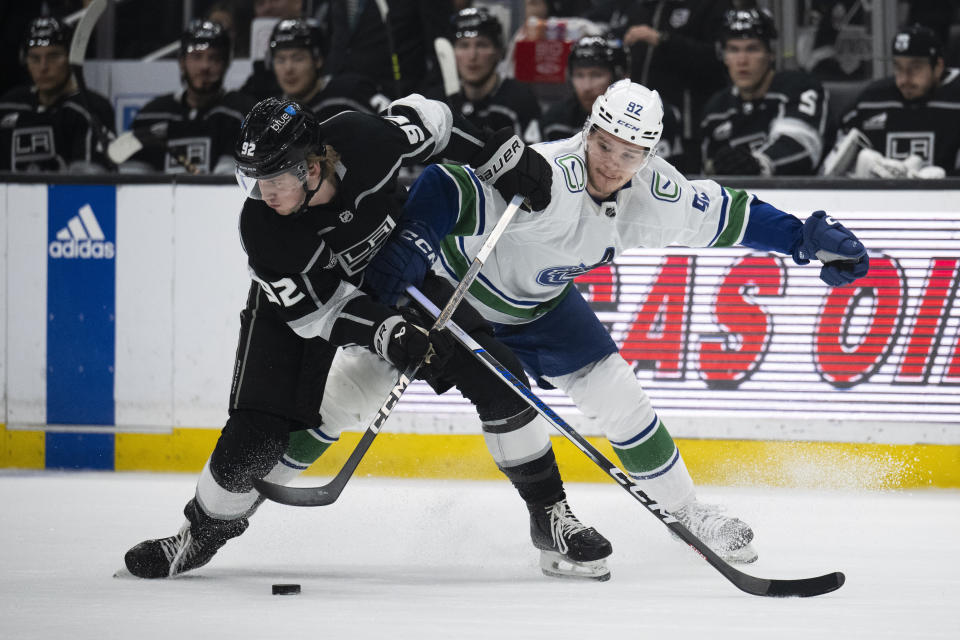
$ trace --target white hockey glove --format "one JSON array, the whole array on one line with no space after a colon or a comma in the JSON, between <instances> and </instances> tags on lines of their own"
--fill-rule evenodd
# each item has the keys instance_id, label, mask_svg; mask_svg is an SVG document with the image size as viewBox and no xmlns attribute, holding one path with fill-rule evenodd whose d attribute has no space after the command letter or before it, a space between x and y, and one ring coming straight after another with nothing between
<instances>
[{"instance_id":1,"label":"white hockey glove","mask_svg":"<svg viewBox=\"0 0 960 640\"><path fill-rule=\"evenodd\" d=\"M932 179L945 177L945 172L942 168L934 166L922 167L922 159L916 155L911 155L903 160L887 158L873 149L862 149L857 156L856 168L853 175L860 178L911 178Z\"/></svg>"}]
</instances>

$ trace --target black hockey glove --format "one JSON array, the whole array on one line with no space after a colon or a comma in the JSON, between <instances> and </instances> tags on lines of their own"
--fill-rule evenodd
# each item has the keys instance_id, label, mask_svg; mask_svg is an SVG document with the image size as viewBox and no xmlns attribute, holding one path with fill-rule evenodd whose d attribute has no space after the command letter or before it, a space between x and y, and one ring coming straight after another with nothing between
<instances>
[{"instance_id":1,"label":"black hockey glove","mask_svg":"<svg viewBox=\"0 0 960 640\"><path fill-rule=\"evenodd\" d=\"M448 330L433 331L426 328L427 322L412 308L406 307L401 309L399 314L387 318L377 329L374 336L374 350L382 357L401 370L421 358L427 357L417 376L425 379L441 374L455 347L455 343Z\"/></svg>"},{"instance_id":2,"label":"black hockey glove","mask_svg":"<svg viewBox=\"0 0 960 640\"><path fill-rule=\"evenodd\" d=\"M436 249L440 241L438 234L425 223L415 220L403 222L399 228L393 232L387 242L378 252L364 270L364 289L380 302L392 307L410 284L419 286L436 258Z\"/></svg>"},{"instance_id":3,"label":"black hockey glove","mask_svg":"<svg viewBox=\"0 0 960 640\"><path fill-rule=\"evenodd\" d=\"M826 283L832 286L847 285L866 275L869 269L869 260L866 249L856 236L841 224L830 217L823 211L816 211L807 218L801 230L801 236L792 252L793 260L800 265L808 264L812 258L818 258L823 264L819 277Z\"/></svg>"},{"instance_id":4,"label":"black hockey glove","mask_svg":"<svg viewBox=\"0 0 960 640\"><path fill-rule=\"evenodd\" d=\"M549 205L551 200L552 172L549 163L539 154L525 145L521 139L515 135L512 128L506 127L488 135L483 149L474 156L471 163L478 178L482 181L495 187L507 203L517 194L524 195L533 211L541 211Z\"/></svg>"},{"instance_id":5,"label":"black hockey glove","mask_svg":"<svg viewBox=\"0 0 960 640\"><path fill-rule=\"evenodd\" d=\"M714 173L718 175L760 175L762 171L760 162L748 149L741 147L724 146L718 150L712 159Z\"/></svg>"}]
</instances>

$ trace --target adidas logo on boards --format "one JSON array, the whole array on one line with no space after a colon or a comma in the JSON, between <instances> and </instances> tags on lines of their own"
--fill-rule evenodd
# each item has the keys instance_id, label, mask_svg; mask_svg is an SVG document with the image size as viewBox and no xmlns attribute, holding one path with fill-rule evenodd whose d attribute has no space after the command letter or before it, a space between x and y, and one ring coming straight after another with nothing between
<instances>
[{"instance_id":1,"label":"adidas logo on boards","mask_svg":"<svg viewBox=\"0 0 960 640\"><path fill-rule=\"evenodd\" d=\"M113 259L115 255L115 248L114 243L105 240L105 236L95 216L92 208L88 203L79 208L78 214L74 216L68 221L67 226L57 232L56 239L49 244L48 253L51 258L79 259Z\"/></svg>"}]
</instances>

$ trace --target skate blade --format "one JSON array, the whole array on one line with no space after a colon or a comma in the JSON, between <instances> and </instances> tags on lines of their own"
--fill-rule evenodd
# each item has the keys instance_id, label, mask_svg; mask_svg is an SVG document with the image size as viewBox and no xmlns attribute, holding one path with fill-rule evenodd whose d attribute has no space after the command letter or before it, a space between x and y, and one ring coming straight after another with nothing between
<instances>
[{"instance_id":1,"label":"skate blade","mask_svg":"<svg viewBox=\"0 0 960 640\"><path fill-rule=\"evenodd\" d=\"M583 580L608 581L611 575L606 563L606 559L580 562L573 561L556 552L548 551L541 551L540 562L540 567L544 575L557 578Z\"/></svg>"}]
</instances>

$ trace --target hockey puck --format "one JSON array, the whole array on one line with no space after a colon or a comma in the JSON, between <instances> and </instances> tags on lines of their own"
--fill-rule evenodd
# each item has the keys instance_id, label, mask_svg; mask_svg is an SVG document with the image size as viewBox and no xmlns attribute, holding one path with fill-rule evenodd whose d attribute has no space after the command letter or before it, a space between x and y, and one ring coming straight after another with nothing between
<instances>
[{"instance_id":1,"label":"hockey puck","mask_svg":"<svg viewBox=\"0 0 960 640\"><path fill-rule=\"evenodd\" d=\"M272 584L272 595L298 595L301 591L301 586L298 584Z\"/></svg>"}]
</instances>

